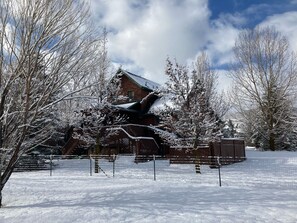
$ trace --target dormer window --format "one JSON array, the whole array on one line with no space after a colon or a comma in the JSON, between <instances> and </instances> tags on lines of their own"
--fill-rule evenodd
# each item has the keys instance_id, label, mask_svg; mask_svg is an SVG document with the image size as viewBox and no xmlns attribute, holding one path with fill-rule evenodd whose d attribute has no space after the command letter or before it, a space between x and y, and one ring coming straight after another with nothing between
<instances>
[{"instance_id":1,"label":"dormer window","mask_svg":"<svg viewBox=\"0 0 297 223\"><path fill-rule=\"evenodd\" d=\"M134 99L134 91L128 91L127 95L130 100Z\"/></svg>"}]
</instances>

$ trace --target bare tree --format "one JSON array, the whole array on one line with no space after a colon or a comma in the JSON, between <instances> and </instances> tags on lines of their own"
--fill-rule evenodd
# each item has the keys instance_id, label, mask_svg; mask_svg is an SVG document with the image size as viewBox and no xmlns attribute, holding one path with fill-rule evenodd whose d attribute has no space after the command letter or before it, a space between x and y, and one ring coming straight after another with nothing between
<instances>
[{"instance_id":1,"label":"bare tree","mask_svg":"<svg viewBox=\"0 0 297 223\"><path fill-rule=\"evenodd\" d=\"M105 27L100 34L101 38L93 44L92 54L92 58L88 61L88 69L83 71L77 75L71 77L71 79L63 88L63 92L73 93L61 103L59 105L59 111L62 117L62 120L69 125L75 124L83 109L91 108L92 106L96 106L103 103L106 103L107 99L106 100L108 89L109 83L113 70L109 59L107 53L107 33Z\"/></svg>"},{"instance_id":2,"label":"bare tree","mask_svg":"<svg viewBox=\"0 0 297 223\"><path fill-rule=\"evenodd\" d=\"M120 91L120 80L115 74L116 72L109 58L107 48L107 32L105 27L100 34L101 38L97 42L93 44L92 57L88 62L89 63L88 70L84 70L81 74L71 77L71 80L63 88L63 92L77 92L72 94L61 103L59 105L59 111L62 121L67 126L76 125L79 118L81 118L82 110L94 108L96 110L105 106L112 104L118 100L121 96L119 95ZM82 88L84 90L77 91Z\"/></svg>"},{"instance_id":3,"label":"bare tree","mask_svg":"<svg viewBox=\"0 0 297 223\"><path fill-rule=\"evenodd\" d=\"M84 73L88 71L94 50L94 46L98 40L89 26L89 17L88 6L81 1L71 0L33 0L29 1L17 0L0 0L0 7L0 131L0 144L1 154L0 177L0 206L2 202L2 190L9 178L20 156L49 137L51 119L56 103L69 96L71 92L66 95L62 92L63 87L72 80L74 76Z\"/></svg>"},{"instance_id":4,"label":"bare tree","mask_svg":"<svg viewBox=\"0 0 297 223\"><path fill-rule=\"evenodd\" d=\"M169 79L166 83L165 89L163 93L164 95L168 94L171 101L170 106L166 105L164 110L160 112L164 125L169 131L173 132L180 137L186 139L184 142L196 148L199 143L210 140L217 135L220 130L219 123L227 108L222 102L223 101L217 102L216 82L216 73L211 68L207 57L205 53L202 53L198 58L192 70L175 62L175 65L167 58L167 63L166 74ZM169 141L174 142L171 137ZM179 144L182 142L177 142L175 143Z\"/></svg>"},{"instance_id":5,"label":"bare tree","mask_svg":"<svg viewBox=\"0 0 297 223\"><path fill-rule=\"evenodd\" d=\"M267 27L263 28L256 28L252 30L245 30L240 33L234 46L235 60L233 68L230 74L234 82L232 97L235 107L242 116L246 126L252 126L253 131L252 136L256 144L267 150L286 149L295 136L292 134L294 130L294 120L293 106L296 94L297 74L296 59L296 55L290 51L287 39L272 27Z\"/></svg>"}]
</instances>

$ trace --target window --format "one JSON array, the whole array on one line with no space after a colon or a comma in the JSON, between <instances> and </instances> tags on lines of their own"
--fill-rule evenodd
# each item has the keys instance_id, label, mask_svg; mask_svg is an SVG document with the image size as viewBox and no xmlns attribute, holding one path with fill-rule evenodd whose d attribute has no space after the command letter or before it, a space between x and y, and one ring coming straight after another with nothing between
<instances>
[{"instance_id":1,"label":"window","mask_svg":"<svg viewBox=\"0 0 297 223\"><path fill-rule=\"evenodd\" d=\"M128 91L128 95L127 93L129 99L134 99L134 91Z\"/></svg>"}]
</instances>

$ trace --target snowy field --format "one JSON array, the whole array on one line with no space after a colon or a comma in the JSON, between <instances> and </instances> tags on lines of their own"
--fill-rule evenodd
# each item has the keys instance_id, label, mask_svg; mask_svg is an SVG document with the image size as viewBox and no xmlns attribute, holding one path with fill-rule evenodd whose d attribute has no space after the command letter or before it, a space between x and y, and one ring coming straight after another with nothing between
<instances>
[{"instance_id":1,"label":"snowy field","mask_svg":"<svg viewBox=\"0 0 297 223\"><path fill-rule=\"evenodd\" d=\"M297 221L297 152L262 152L247 150L248 159L244 162L221 167L222 187L218 185L218 170L205 166L201 167L202 174L195 174L194 165L169 165L168 161L156 161L156 181L154 181L153 162L138 164L133 164L133 157L119 157L115 164L115 174L113 178L113 163L100 160L100 164L105 173L93 173L90 177L90 162L86 160L63 160L55 161L56 167L50 176L49 171L25 172L14 173L4 189L3 196L4 207L0 211L0 223L52 223L99 222L227 222L275 222L293 223Z\"/></svg>"}]
</instances>

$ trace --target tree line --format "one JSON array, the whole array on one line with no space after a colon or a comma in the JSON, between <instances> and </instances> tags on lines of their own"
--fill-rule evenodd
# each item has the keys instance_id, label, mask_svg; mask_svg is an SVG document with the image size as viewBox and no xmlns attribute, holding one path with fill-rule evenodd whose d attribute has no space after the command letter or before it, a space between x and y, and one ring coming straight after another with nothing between
<instances>
[{"instance_id":1,"label":"tree line","mask_svg":"<svg viewBox=\"0 0 297 223\"><path fill-rule=\"evenodd\" d=\"M166 74L169 78L164 92L171 92L174 107L166 106L166 112L161 113L165 125L181 136L188 138L193 137L192 144L195 145L200 141L214 140L223 135L225 122L222 118L230 107L239 121L247 143L263 150L296 150L297 144L297 127L296 123L297 111L296 107L297 71L296 55L290 48L287 38L273 27L257 27L241 31L236 39L234 49L234 60L230 63L228 73L233 82L232 89L225 95L217 92L216 88L218 77L209 62L205 53L200 54L192 68L167 60ZM234 131L234 124L229 120L228 125L230 132ZM172 136L167 138L173 143Z\"/></svg>"}]
</instances>

